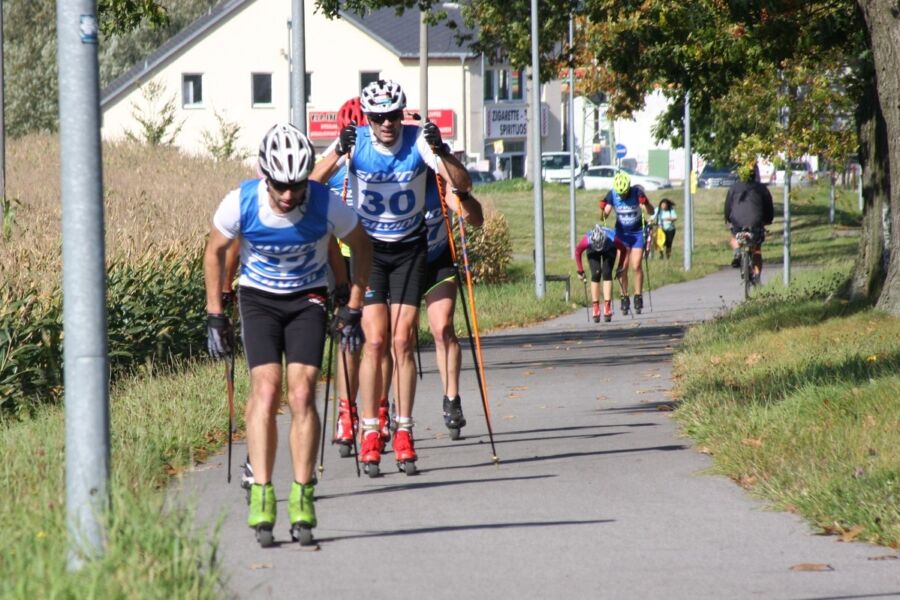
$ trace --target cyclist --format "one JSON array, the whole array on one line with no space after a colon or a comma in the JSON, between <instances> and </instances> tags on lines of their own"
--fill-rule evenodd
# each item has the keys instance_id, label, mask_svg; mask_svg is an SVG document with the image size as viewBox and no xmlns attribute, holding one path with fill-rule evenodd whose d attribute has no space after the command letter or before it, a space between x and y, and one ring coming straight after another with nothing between
<instances>
[{"instance_id":1,"label":"cyclist","mask_svg":"<svg viewBox=\"0 0 900 600\"><path fill-rule=\"evenodd\" d=\"M435 343L436 360L444 389L442 407L445 425L450 430L451 439L457 439L461 428L466 424L458 391L461 362L461 352L453 321L457 294L457 267L451 254L448 230L434 174L430 172L426 192L426 225L428 229L428 250L424 294L429 324ZM458 191L459 195L446 193L445 200L448 209L461 214L466 222L478 228L483 224L482 205L470 194ZM452 218L448 211L447 218Z\"/></svg>"},{"instance_id":2,"label":"cyclist","mask_svg":"<svg viewBox=\"0 0 900 600\"><path fill-rule=\"evenodd\" d=\"M326 323L328 248L332 233L341 237L352 247L354 277L348 303L338 314L343 344L359 345L362 300L369 273L372 246L356 215L323 186L308 179L314 163L315 151L306 136L290 124L277 124L266 133L259 149L259 166L264 178L245 181L222 200L214 215L204 258L209 352L215 358L223 358L232 352L233 334L229 318L224 315L222 294L227 254L234 245L240 243L240 307L243 338L250 374L250 392L246 409L246 434L254 481L251 486L248 522L263 545L271 544L276 505L272 477L276 444L275 421L285 374L288 388L287 401L291 411L290 445L294 476L287 509L295 538L317 525L313 499L313 469L320 424L313 397L323 352Z\"/></svg>"},{"instance_id":3,"label":"cyclist","mask_svg":"<svg viewBox=\"0 0 900 600\"><path fill-rule=\"evenodd\" d=\"M372 276L364 298L363 327L366 339L360 369L360 389L362 400L363 438L360 459L370 476L377 476L384 442L378 430L379 396L383 388L381 364L383 355L391 349L396 363L397 427L392 444L398 465L409 474L414 473L417 456L413 447L412 416L416 379L413 328L417 324L426 264L427 244L424 216L427 167L438 171L452 188L462 193L471 191L471 180L465 168L446 148L436 125L428 121L421 128L403 124L406 96L399 84L390 80L376 80L361 90L360 104L369 122L369 126L349 125L342 129L334 151L325 155L315 171L329 178L342 159L349 168L354 207L374 245Z\"/></svg>"},{"instance_id":4,"label":"cyclist","mask_svg":"<svg viewBox=\"0 0 900 600\"><path fill-rule=\"evenodd\" d=\"M736 234L744 230L751 232L752 278L758 281L762 268L761 246L765 239L765 226L772 223L774 216L774 209L772 197L767 187L759 181L757 167L755 159L738 169L739 181L733 184L727 193L724 210L725 221L730 227L731 233L730 246L736 252L731 265L736 268L740 267L740 254Z\"/></svg>"},{"instance_id":5,"label":"cyclist","mask_svg":"<svg viewBox=\"0 0 900 600\"><path fill-rule=\"evenodd\" d=\"M616 213L616 222L615 227L616 239L624 248L616 278L621 277L622 290L621 311L626 315L630 309L630 303L628 295L628 266L634 271L634 309L639 315L643 309L642 292L643 277L642 262L644 246L643 210L648 216L654 212L654 208L649 201L643 188L637 185L632 187L630 177L625 171L617 171L613 179L613 187L600 203L600 210L604 220L614 209Z\"/></svg>"},{"instance_id":6,"label":"cyclist","mask_svg":"<svg viewBox=\"0 0 900 600\"><path fill-rule=\"evenodd\" d=\"M594 322L600 322L600 311L599 300L601 288L604 302L603 315L604 321L609 322L612 317L612 276L613 266L620 251L624 254L626 248L616 241L615 232L611 229L596 225L584 235L574 251L578 277L582 282L586 281L582 258L582 254L587 250L587 256L591 271L591 293L593 310L592 314Z\"/></svg>"}]
</instances>

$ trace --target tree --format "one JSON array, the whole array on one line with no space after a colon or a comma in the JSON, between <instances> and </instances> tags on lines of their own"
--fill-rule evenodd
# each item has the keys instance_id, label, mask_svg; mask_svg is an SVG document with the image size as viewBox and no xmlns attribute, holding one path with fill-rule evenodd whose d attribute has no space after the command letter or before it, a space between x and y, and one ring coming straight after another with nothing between
<instances>
[{"instance_id":1,"label":"tree","mask_svg":"<svg viewBox=\"0 0 900 600\"><path fill-rule=\"evenodd\" d=\"M831 126L853 109L865 175L866 210L856 276L848 289L850 294L878 300L878 306L900 315L900 255L890 249L900 247L900 114L900 17L895 3L882 0L638 0L542 0L540 14L542 66L540 77L548 80L565 64L569 53L565 43L569 14L576 13L581 23L578 43L588 48L597 86L607 93L613 113L623 115L641 108L647 92L660 87L674 102L656 132L678 139L686 90L691 90L692 128L698 132L698 150L720 157L743 141L744 152L757 143L786 147L793 152L837 144L836 154L846 151L847 139L829 138ZM530 64L530 3L522 0L500 3L489 0L472 0L461 7L468 25L478 27L476 47L491 57L501 53L515 66ZM417 5L427 9L437 2L401 0L320 0L316 3L326 13L392 6L400 10ZM771 113L772 106L789 117L782 131ZM827 96L836 101L822 114L817 103ZM891 226L887 244L883 243L883 223ZM882 221L882 207L888 210L890 218ZM824 56L824 64L813 64ZM837 102L842 94L848 102Z\"/></svg>"}]
</instances>

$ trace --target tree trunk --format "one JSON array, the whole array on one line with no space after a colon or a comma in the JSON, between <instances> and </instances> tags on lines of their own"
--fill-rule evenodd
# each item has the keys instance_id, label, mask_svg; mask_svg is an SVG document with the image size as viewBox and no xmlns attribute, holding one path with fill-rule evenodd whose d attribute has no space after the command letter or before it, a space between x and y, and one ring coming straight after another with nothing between
<instances>
[{"instance_id":1,"label":"tree trunk","mask_svg":"<svg viewBox=\"0 0 900 600\"><path fill-rule=\"evenodd\" d=\"M877 97L884 121L887 140L887 153L882 157L877 153L873 158L888 171L887 192L889 200L884 206L889 209L884 217L887 260L886 277L877 302L877 307L900 317L900 226L900 4L895 0L857 0L866 20L876 73ZM872 215L876 218L882 215Z\"/></svg>"}]
</instances>

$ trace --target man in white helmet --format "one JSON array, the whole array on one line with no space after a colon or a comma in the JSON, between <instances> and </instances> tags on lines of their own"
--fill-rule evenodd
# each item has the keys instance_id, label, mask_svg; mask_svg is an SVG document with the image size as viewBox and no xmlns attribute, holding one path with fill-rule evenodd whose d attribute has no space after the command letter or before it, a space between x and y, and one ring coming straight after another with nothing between
<instances>
[{"instance_id":1,"label":"man in white helmet","mask_svg":"<svg viewBox=\"0 0 900 600\"><path fill-rule=\"evenodd\" d=\"M377 476L385 439L383 433L386 410L379 402L382 391L381 358L388 352L393 352L395 363L395 396L397 400L397 429L392 440L392 448L399 467L408 474L416 473L416 456L412 435L412 414L416 381L414 328L418 322L418 310L424 287L427 253L425 214L426 182L431 168L442 176L461 201L459 208L464 216L472 208L471 179L464 166L451 154L435 124L428 121L421 127L403 124L406 97L399 84L390 80L378 80L367 85L361 92L360 103L369 124L364 127L353 123L342 129L332 151L327 152L316 168L316 179L326 180L341 163L348 166L354 207L364 228L373 241L373 272L364 298L363 327L366 339L360 371L363 435L360 459L370 476Z\"/></svg>"},{"instance_id":2,"label":"man in white helmet","mask_svg":"<svg viewBox=\"0 0 900 600\"><path fill-rule=\"evenodd\" d=\"M326 332L328 245L333 234L352 247L353 277L349 302L337 313L335 330L341 334L341 346L357 347L362 344L361 309L371 263L371 244L354 211L323 185L308 180L315 162L315 152L306 136L290 124L278 124L267 131L259 149L259 170L264 178L247 180L224 197L214 215L204 260L207 300L209 353L215 358L224 358L233 352L233 331L223 309L222 294L226 255L233 245L240 243L240 306L243 340L250 373L250 391L246 411L246 435L254 482L251 487L248 525L256 530L258 539L263 546L272 545L276 506L272 477L277 437L275 422L285 375L287 382L287 400L292 416L290 438L293 478L288 505L292 538L311 544L311 529L317 525L313 499L313 472L320 428L314 397Z\"/></svg>"}]
</instances>

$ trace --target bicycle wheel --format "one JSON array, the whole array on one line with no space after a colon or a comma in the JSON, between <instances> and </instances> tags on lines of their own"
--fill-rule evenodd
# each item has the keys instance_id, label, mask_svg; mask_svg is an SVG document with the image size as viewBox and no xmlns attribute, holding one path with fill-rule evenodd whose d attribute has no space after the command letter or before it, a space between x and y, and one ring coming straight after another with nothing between
<instances>
[{"instance_id":1,"label":"bicycle wheel","mask_svg":"<svg viewBox=\"0 0 900 600\"><path fill-rule=\"evenodd\" d=\"M744 300L749 299L752 275L751 258L750 252L746 248L742 248L741 253L741 274L744 291Z\"/></svg>"}]
</instances>

